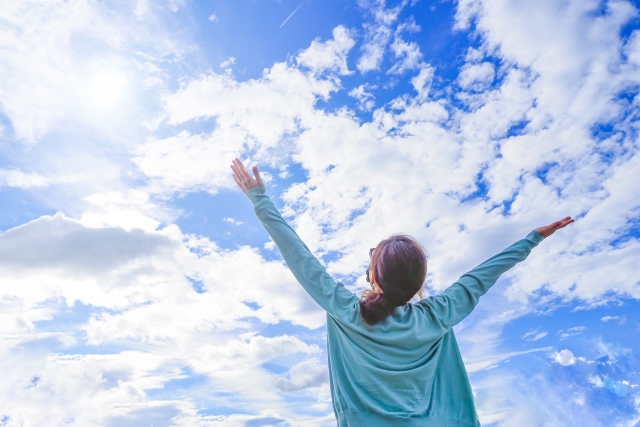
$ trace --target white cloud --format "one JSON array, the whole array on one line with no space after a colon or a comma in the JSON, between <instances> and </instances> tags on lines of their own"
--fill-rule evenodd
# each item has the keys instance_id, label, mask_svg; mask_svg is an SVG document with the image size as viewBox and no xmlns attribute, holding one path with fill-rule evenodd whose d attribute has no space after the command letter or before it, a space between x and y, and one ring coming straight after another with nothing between
<instances>
[{"instance_id":1,"label":"white cloud","mask_svg":"<svg viewBox=\"0 0 640 427\"><path fill-rule=\"evenodd\" d=\"M213 22L217 22L219 21L218 16L214 13L212 14L208 17L209 22L210 21Z\"/></svg>"},{"instance_id":2,"label":"white cloud","mask_svg":"<svg viewBox=\"0 0 640 427\"><path fill-rule=\"evenodd\" d=\"M145 397L145 390L162 388L164 384L172 379L183 377L179 371L163 368L163 360L161 356L135 351L124 352L117 354L68 356L53 354L46 356L17 347L2 349L3 356L0 364L6 373L0 391L9 405L3 409L6 425L62 425L70 419L85 426L105 425L109 418L127 415L134 411L152 407L167 406L186 409L193 406L188 402L150 402ZM29 346L28 341L21 344Z\"/></svg>"},{"instance_id":3,"label":"white cloud","mask_svg":"<svg viewBox=\"0 0 640 427\"><path fill-rule=\"evenodd\" d=\"M361 242L363 235L374 241L392 232L407 231L434 245L429 250L449 260L448 272L437 272L435 287L442 286L455 277L457 245L472 248L481 243L463 242L456 223L466 223L466 230L478 223L475 238L484 239L489 228L513 221L513 240L527 231L515 232L516 227L527 229L570 213L592 211L620 212L612 222L591 220L583 227L610 228L607 239L625 232L623 226L635 207L635 193L623 190L622 177L634 174L637 159L628 156L612 167L595 163L599 157L593 153L593 163L585 162L585 152L596 148L588 132L596 119L585 120L585 115L542 108L546 117L553 121L552 129L540 130L535 118L543 114L534 102L545 83L555 79L556 69L539 68L534 76L516 68L509 70L499 87L474 100L478 105L469 114L455 113L459 136L450 135L439 123L447 113L439 113L438 103L429 103L399 111L379 112L371 123L355 124L345 116L324 117L299 136L300 160L310 174L309 183L290 188L286 198L295 209L299 231L317 248L342 251L344 258L332 264L333 271L346 274L357 272L366 261L365 252L370 243ZM637 296L637 286L627 279L638 245L632 238L624 247L588 254L557 256L560 251L571 253L578 250L576 241L595 242L600 231L577 234L590 214L560 236L543 243L517 276L517 286L509 293L515 297L518 289L526 289L528 294L546 285L555 292L578 285L570 295L581 298L591 298L613 289ZM616 87L604 86L605 94L593 91L590 79L617 81L617 75L605 77L596 73L586 77L580 97L590 97L594 102L575 101L581 105L608 105ZM475 190L475 178L480 171L484 173L489 189L487 204L459 205L458 199ZM540 180L534 173L550 159L571 167L552 171L547 182ZM602 172L609 174L619 168L606 193L593 187L602 179ZM523 135L506 137L509 127L529 118L534 122L523 129ZM356 158L349 157L349 168L334 153L359 153ZM513 197L508 218L502 218L500 206ZM612 33L596 32L604 40L597 42L604 48ZM621 18L613 14L606 25L617 25ZM572 63L563 61L566 74L574 73ZM535 206L551 207L545 214L536 212ZM473 220L474 214L483 217L482 224ZM319 139L327 142L321 147L313 143ZM387 206L403 206L401 213ZM632 140L620 143L632 148ZM598 110L609 118L607 108ZM495 250L509 243L506 238ZM431 262L438 268L438 255ZM501 158L494 161L495 152L501 153ZM543 56L549 51L537 47ZM561 86L553 84L553 90L562 90ZM423 229L423 223L431 223L429 229ZM586 44L579 54L589 51ZM402 183L395 181L396 176L402 176ZM320 238L319 226L326 232ZM602 208L592 209L602 201ZM385 132L394 128L393 136ZM607 145L616 150L615 142ZM394 188L404 188L400 194ZM526 35L537 42L534 35ZM574 31L585 31L581 26Z\"/></svg>"},{"instance_id":4,"label":"white cloud","mask_svg":"<svg viewBox=\"0 0 640 427\"><path fill-rule=\"evenodd\" d=\"M602 380L599 376L595 375L593 376L589 376L587 379L589 383L593 384L593 386L597 388L601 388L604 387L603 381Z\"/></svg>"},{"instance_id":5,"label":"white cloud","mask_svg":"<svg viewBox=\"0 0 640 427\"><path fill-rule=\"evenodd\" d=\"M324 315L281 263L275 261L267 262L254 250L244 247L234 251L222 251L206 239L182 235L175 225L157 231L134 229L88 227L61 214L50 217L44 217L3 233L0 238L3 255L0 266L6 285L2 290L2 296L22 304L24 313L43 313L38 305L55 297L63 297L70 307L78 300L84 304L121 311L114 314L105 313L91 319L86 327L88 340L97 342L129 336L152 337L158 334L176 339L188 328L238 327L247 316L253 316L272 324L284 319L312 328L319 328L324 322ZM198 294L192 289L191 281L200 282L206 293ZM250 309L244 302L256 302L260 307L255 310ZM17 324L28 326L28 318L23 321L16 317ZM242 265L262 266L247 271ZM153 323L144 318L157 318ZM251 286L260 282L259 288Z\"/></svg>"},{"instance_id":6,"label":"white cloud","mask_svg":"<svg viewBox=\"0 0 640 427\"><path fill-rule=\"evenodd\" d=\"M379 69L387 46L392 35L391 25L397 20L400 12L406 4L406 0L402 2L394 8L388 9L386 7L385 0L375 0L367 1L363 0L359 2L360 6L368 10L374 16L374 21L364 25L365 33L365 41L362 49L363 53L357 63L358 70L362 73Z\"/></svg>"},{"instance_id":7,"label":"white cloud","mask_svg":"<svg viewBox=\"0 0 640 427\"><path fill-rule=\"evenodd\" d=\"M149 0L138 0L136 3L133 13L140 19L149 11Z\"/></svg>"},{"instance_id":8,"label":"white cloud","mask_svg":"<svg viewBox=\"0 0 640 427\"><path fill-rule=\"evenodd\" d=\"M352 73L348 68L346 59L349 51L355 45L355 41L351 38L349 30L342 26L337 26L333 31L333 39L325 42L320 42L319 39L312 41L310 47L300 52L296 58L297 63L302 66L306 67L317 73L321 73L327 71L332 71L337 72L341 75L347 75Z\"/></svg>"},{"instance_id":9,"label":"white cloud","mask_svg":"<svg viewBox=\"0 0 640 427\"><path fill-rule=\"evenodd\" d=\"M435 69L432 67L427 65L423 65L420 70L418 75L411 79L411 83L416 91L418 92L418 100L423 101L427 99L431 86L433 79Z\"/></svg>"},{"instance_id":10,"label":"white cloud","mask_svg":"<svg viewBox=\"0 0 640 427\"><path fill-rule=\"evenodd\" d=\"M275 386L283 392L294 392L309 388L316 388L328 384L329 376L327 365L322 364L316 359L309 359L293 366L285 376L276 379Z\"/></svg>"},{"instance_id":11,"label":"white cloud","mask_svg":"<svg viewBox=\"0 0 640 427\"><path fill-rule=\"evenodd\" d=\"M564 340L573 336L579 335L587 329L586 327L582 326L577 326L579 327L574 327L558 331L558 333L560 340Z\"/></svg>"},{"instance_id":12,"label":"white cloud","mask_svg":"<svg viewBox=\"0 0 640 427\"><path fill-rule=\"evenodd\" d=\"M534 375L525 380L519 374L492 371L490 375L475 381L474 395L480 421L483 425L490 424L500 427L515 426L531 427L543 425L550 426L582 425L592 427L600 425L599 412L588 405L581 405L575 393L575 385L548 379L543 375Z\"/></svg>"},{"instance_id":13,"label":"white cloud","mask_svg":"<svg viewBox=\"0 0 640 427\"><path fill-rule=\"evenodd\" d=\"M231 65L235 64L236 58L232 56L226 60L221 63L220 62L220 67L225 69L230 67Z\"/></svg>"},{"instance_id":14,"label":"white cloud","mask_svg":"<svg viewBox=\"0 0 640 427\"><path fill-rule=\"evenodd\" d=\"M151 179L152 186L150 191L173 191L187 189L194 190L200 188L207 189L213 193L217 192L219 188L233 188L226 169L230 160L240 156L247 136L242 130L232 128L226 131L216 130L210 136L194 135L184 131L176 136L158 140L153 139L145 144L140 146L136 151L137 156L134 161L145 175ZM202 162L203 158L210 161Z\"/></svg>"},{"instance_id":15,"label":"white cloud","mask_svg":"<svg viewBox=\"0 0 640 427\"><path fill-rule=\"evenodd\" d=\"M484 58L484 54L478 49L472 48L474 47L469 47L467 53L464 59L468 62L478 62Z\"/></svg>"},{"instance_id":16,"label":"white cloud","mask_svg":"<svg viewBox=\"0 0 640 427\"><path fill-rule=\"evenodd\" d=\"M94 228L115 227L120 227L128 231L135 229L140 229L151 232L157 229L160 224L159 219L171 220L174 216L160 210L153 204L149 202L149 194L140 190L131 190L125 195L119 192L97 193L85 198L93 207L82 214L79 222L85 226Z\"/></svg>"},{"instance_id":17,"label":"white cloud","mask_svg":"<svg viewBox=\"0 0 640 427\"><path fill-rule=\"evenodd\" d=\"M37 173L25 173L14 168L13 170L0 170L0 187L4 186L21 188L42 187L49 185L51 181Z\"/></svg>"},{"instance_id":18,"label":"white cloud","mask_svg":"<svg viewBox=\"0 0 640 427\"><path fill-rule=\"evenodd\" d=\"M358 108L363 111L371 111L375 105L375 98L372 93L367 91L367 89L375 89L375 86L370 87L367 85L363 84L351 90L348 94L352 97L358 100Z\"/></svg>"},{"instance_id":19,"label":"white cloud","mask_svg":"<svg viewBox=\"0 0 640 427\"><path fill-rule=\"evenodd\" d=\"M458 77L458 83L460 87L466 90L482 91L489 87L494 80L495 72L493 64L485 61L484 63L472 65L467 64L462 69Z\"/></svg>"},{"instance_id":20,"label":"white cloud","mask_svg":"<svg viewBox=\"0 0 640 427\"><path fill-rule=\"evenodd\" d=\"M318 98L327 98L336 88L336 82L317 78L281 62L264 72L261 78L238 83L231 75L210 74L185 83L178 92L165 98L164 102L169 124L180 124L194 119L215 118L215 129L209 134L192 134L187 131L162 139L152 139L136 149L134 161L145 175L150 178L151 191L177 191L201 189L214 193L223 188L236 187L228 172L228 161L249 152L254 159L263 159L275 163L276 158L270 156L268 151L278 149L286 154L292 148L280 145L284 137L300 132L306 117L316 114L314 106Z\"/></svg>"},{"instance_id":21,"label":"white cloud","mask_svg":"<svg viewBox=\"0 0 640 427\"><path fill-rule=\"evenodd\" d=\"M524 334L522 338L526 340L532 341L536 341L545 337L549 334L545 331L540 331L539 328L534 329L536 330L532 330Z\"/></svg>"},{"instance_id":22,"label":"white cloud","mask_svg":"<svg viewBox=\"0 0 640 427\"><path fill-rule=\"evenodd\" d=\"M186 2L186 0L169 0L169 8L173 13L177 12L180 8L184 6Z\"/></svg>"},{"instance_id":23,"label":"white cloud","mask_svg":"<svg viewBox=\"0 0 640 427\"><path fill-rule=\"evenodd\" d=\"M407 42L403 40L398 36L396 36L393 42L390 46L391 51L393 52L396 59L399 61L387 72L391 74L401 74L408 70L420 68L422 58L422 54L416 42Z\"/></svg>"},{"instance_id":24,"label":"white cloud","mask_svg":"<svg viewBox=\"0 0 640 427\"><path fill-rule=\"evenodd\" d=\"M537 348L520 351L516 351L498 355L494 355L478 360L469 361L465 362L465 366L468 373L472 374L479 371L494 368L495 364L507 360L516 356L539 352L549 352L554 349L551 347L543 347L541 348Z\"/></svg>"},{"instance_id":25,"label":"white cloud","mask_svg":"<svg viewBox=\"0 0 640 427\"><path fill-rule=\"evenodd\" d=\"M235 220L235 219L230 217L228 218L223 218L223 221L231 223L237 225L242 225L243 223L243 222Z\"/></svg>"},{"instance_id":26,"label":"white cloud","mask_svg":"<svg viewBox=\"0 0 640 427\"><path fill-rule=\"evenodd\" d=\"M7 334L0 350L12 355L2 357L4 369L19 364L0 394L14 397L8 414L13 422L40 423L40 416L55 412L53 421L73 418L88 426L147 417L159 411L167 418L194 417L198 410L187 400L157 400L148 397L147 392L175 379L186 378L185 368L214 380L219 393L243 394L243 399L236 398L232 406L245 405L252 411L261 411L254 402L263 402L263 409L278 407L286 409L279 396L279 390L317 388L324 385L323 367L312 360L296 365L296 355L315 355L321 350L287 334L268 338L252 330L251 318L275 324L285 320L316 329L324 324L325 315L297 283L286 267L277 261L266 262L254 249L244 247L232 251L222 250L207 239L182 235L176 227L125 230L107 225L117 215L107 212L103 224L95 223L90 227L61 214L41 218L0 234L2 289L2 331ZM43 335L33 323L50 321L76 302L105 310L96 312L81 326L82 334L71 332ZM121 351L116 354L63 356L21 349L30 341L46 347L94 346L104 344L119 347L126 341L145 343L143 351ZM149 210L146 193L129 194L128 199L113 193L92 196L92 202L98 206L124 205L128 209ZM289 357L293 366L286 378L270 374L260 367L262 363L278 357ZM199 282L204 293L194 291L191 282ZM28 408L36 401L41 411L34 413ZM253 310L246 303L255 303L259 306ZM238 331L250 331L238 339ZM51 303L60 297L62 304Z\"/></svg>"}]
</instances>

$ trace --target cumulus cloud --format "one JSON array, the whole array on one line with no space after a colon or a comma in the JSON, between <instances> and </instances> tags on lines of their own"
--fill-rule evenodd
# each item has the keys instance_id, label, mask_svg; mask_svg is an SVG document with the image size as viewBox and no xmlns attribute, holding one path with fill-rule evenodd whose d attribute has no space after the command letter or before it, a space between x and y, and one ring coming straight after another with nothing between
<instances>
[{"instance_id":1,"label":"cumulus cloud","mask_svg":"<svg viewBox=\"0 0 640 427\"><path fill-rule=\"evenodd\" d=\"M352 73L348 68L346 60L347 54L356 43L350 36L349 31L343 26L339 26L333 29L333 39L325 42L321 42L317 39L312 42L310 47L302 51L296 58L297 63L312 70L316 73L320 73L326 71L335 71L342 75L347 75Z\"/></svg>"},{"instance_id":2,"label":"cumulus cloud","mask_svg":"<svg viewBox=\"0 0 640 427\"><path fill-rule=\"evenodd\" d=\"M220 67L225 69L230 67L231 65L235 64L236 58L232 56L226 60L221 63L220 62Z\"/></svg>"},{"instance_id":3,"label":"cumulus cloud","mask_svg":"<svg viewBox=\"0 0 640 427\"><path fill-rule=\"evenodd\" d=\"M415 22L412 17L409 21L398 26L395 32L394 40L389 47L396 59L396 62L388 72L390 74L401 74L408 70L416 69L422 67L422 53L417 43L415 42L407 42L402 37L402 32L409 32L416 33L420 31L420 27Z\"/></svg>"},{"instance_id":4,"label":"cumulus cloud","mask_svg":"<svg viewBox=\"0 0 640 427\"><path fill-rule=\"evenodd\" d=\"M358 70L363 73L379 69L382 62L384 53L393 33L391 27L393 23L397 21L399 14L406 4L404 0L394 8L387 9L385 0L364 0L359 2L360 6L369 11L374 18L373 22L365 24L365 42L361 49L363 53L358 60L357 65Z\"/></svg>"},{"instance_id":5,"label":"cumulus cloud","mask_svg":"<svg viewBox=\"0 0 640 427\"><path fill-rule=\"evenodd\" d=\"M313 72L334 68L346 72L343 56L353 43L344 28L340 27L334 32L335 39L322 45L314 41L310 48L314 52L324 48L320 63L314 54L309 56L304 50L297 59L314 71L309 73L283 63L277 63L258 79L239 82L229 75L209 74L185 83L176 93L166 97L164 102L168 123L175 125L198 119L215 119L215 129L209 134L193 134L187 131L162 139L153 139L137 148L134 161L150 180L152 191L178 191L202 189L215 193L234 184L228 178L227 163L230 159L250 153L253 158L274 162L279 157L270 157L270 152L279 147L281 152L291 151L291 147L282 146L283 140L300 132L311 116L317 114L314 107L317 99L327 99L331 92L337 90L337 83L331 78L316 77Z\"/></svg>"},{"instance_id":6,"label":"cumulus cloud","mask_svg":"<svg viewBox=\"0 0 640 427\"><path fill-rule=\"evenodd\" d=\"M12 229L0 235L3 312L3 332L13 334L12 342L5 342L3 364L17 364L15 345L23 346L33 364L22 362L3 392L25 402L41 401L42 415L54 410L62 420L71 417L85 421L86 425L102 425L108 420L146 418L158 411L168 418L196 413L192 404L184 401L160 401L147 398L147 392L173 380L185 378L184 369L215 379L219 392L243 392L248 402L261 401L267 406L278 403L277 391L291 386L279 384L284 380L301 390L323 384L323 375L313 360L292 369L285 380L261 369L261 364L277 357L317 354L320 350L296 337L285 335L267 338L252 332L239 339L214 331L251 330L250 318L276 324L284 320L311 328L324 325L324 314L295 281L286 267L277 261L266 261L254 250L247 247L225 252L206 239L182 235L175 225L156 230L87 225L58 213ZM30 354L29 343L48 342L62 348L79 345L79 341L89 345L121 343L125 340L147 341L146 351L124 351L106 355L51 356L37 352ZM33 323L51 320L77 301L97 309L82 326L83 337L73 333L41 334ZM38 420L29 415L28 404L15 404L7 414L13 422ZM83 405L66 405L67 401L79 401L79 391L92 398ZM201 283L202 294L194 291L193 282ZM246 265L251 265L253 273L247 274ZM48 398L54 392L57 399ZM62 298L62 305L54 303Z\"/></svg>"},{"instance_id":7,"label":"cumulus cloud","mask_svg":"<svg viewBox=\"0 0 640 427\"><path fill-rule=\"evenodd\" d=\"M482 91L490 86L494 79L495 73L493 64L486 62L485 63L470 65L468 64L464 66L459 75L458 80L460 87L466 90Z\"/></svg>"},{"instance_id":8,"label":"cumulus cloud","mask_svg":"<svg viewBox=\"0 0 640 427\"><path fill-rule=\"evenodd\" d=\"M423 101L428 97L431 86L433 80L434 72L435 71L433 67L426 65L421 68L419 74L411 79L411 83L416 91L418 92L418 100Z\"/></svg>"},{"instance_id":9,"label":"cumulus cloud","mask_svg":"<svg viewBox=\"0 0 640 427\"><path fill-rule=\"evenodd\" d=\"M371 93L366 90L369 89L368 85L361 85L349 91L349 96L350 96L358 100L358 108L364 111L371 111L375 105L375 96ZM375 86L370 88L375 90Z\"/></svg>"},{"instance_id":10,"label":"cumulus cloud","mask_svg":"<svg viewBox=\"0 0 640 427\"><path fill-rule=\"evenodd\" d=\"M329 380L328 368L325 364L320 364L317 359L311 359L299 363L291 367L285 376L276 379L275 385L280 390L284 392L291 392L298 391L309 388L316 388L321 386L327 384Z\"/></svg>"},{"instance_id":11,"label":"cumulus cloud","mask_svg":"<svg viewBox=\"0 0 640 427\"><path fill-rule=\"evenodd\" d=\"M180 294L185 307L174 305L175 318L185 316L181 322L172 323L172 315L163 320L167 325L164 336L171 336L173 328L190 328L188 317L200 325L230 322L229 326L252 314L266 322L276 322L283 318L315 329L323 324L324 316L307 295L296 283L286 268L276 261L267 262L252 249L245 247L232 252L219 250L216 245L205 239L182 235L175 225L156 231L128 230L118 227L88 227L61 214L44 217L5 232L0 237L3 256L0 266L7 283L16 284L2 289L5 298L20 298L34 306L51 298L63 296L71 306L76 300L98 307L126 310L117 314L105 314L95 318L88 324L88 333L108 340L110 332L115 337L126 335L138 336L147 335L154 329L148 322L142 322L132 329L118 329L118 324L133 326L145 316L161 315L163 306L171 304L174 297ZM200 281L207 292L198 295L192 288L190 280ZM187 312L206 300L208 314ZM241 265L263 265L248 276ZM251 282L264 285L248 293L243 291ZM261 307L254 312L245 305L244 301L258 303ZM266 296L274 292L283 294L275 299ZM151 301L158 305L136 305Z\"/></svg>"},{"instance_id":12,"label":"cumulus cloud","mask_svg":"<svg viewBox=\"0 0 640 427\"><path fill-rule=\"evenodd\" d=\"M185 130L175 136L157 140L153 139L136 149L134 161L145 175L150 179L152 191L170 191L206 189L213 193L217 192L221 188L231 188L226 168L230 159L240 157L248 134L240 129L231 129L227 130L216 130L210 135L194 135ZM210 160L205 163L203 159Z\"/></svg>"},{"instance_id":13,"label":"cumulus cloud","mask_svg":"<svg viewBox=\"0 0 640 427\"><path fill-rule=\"evenodd\" d=\"M498 87L468 100L472 111L455 113L453 126L448 113L438 101L412 105L401 100L391 105L400 109L378 112L370 123L358 123L343 115L321 116L298 137L299 161L309 172L309 182L291 187L284 196L295 213L300 233L318 249L341 252L343 257L329 265L337 274L350 274L366 263L365 250L372 243L362 241L364 236L373 241L393 232L406 231L425 241L433 256L434 273L432 285L437 288L448 284L463 267L456 263L461 247L468 251L463 265L471 268L471 260L481 261L473 252L495 227L502 229L491 251L498 250L536 225L568 214L585 215L561 241L544 242L514 278L518 284L509 292L515 297L520 289L530 294L544 286L556 292L571 289L567 296L590 299L616 288L620 294L637 295L637 284L627 279L638 245L632 237L623 245L608 248L606 243L625 233L624 225L636 208L634 189L623 190L622 177L635 174L636 156L623 156L615 166L599 162L601 148L608 147L615 152L636 143L620 133L618 142L599 141L588 133L599 120L608 120L616 110L614 98L621 86L615 82L638 79L627 72L619 51L625 47L616 42L611 29L631 16L629 8L615 8L590 30L581 23L586 10L575 10L580 24L562 31L574 31L568 39L581 45L576 51L562 50L563 61L552 61L546 56L560 54L550 48L550 40L536 37L538 31L529 25L516 28L486 12L479 17L479 30L496 47L508 46L514 36L531 40L540 60L532 61L514 50L504 57L518 64L507 71ZM562 111L544 100L543 87L565 92L559 97L575 106ZM619 60L621 65L577 78L571 77L586 64L605 63ZM487 190L486 199L477 199L475 203L460 203L477 189L478 174L482 174ZM581 252L575 244L580 241L602 249L590 254ZM608 222L596 220L599 210L618 213ZM525 8L508 11L523 20L528 12ZM508 134L512 127L525 122L520 134ZM438 270L441 255L447 261L446 271ZM560 82L570 78L575 82L564 89ZM493 80L493 65L476 65L487 69ZM589 43L579 34L591 30ZM313 142L319 139L327 142L320 148ZM556 255L560 252L576 254L561 258ZM597 51L590 48L592 42L603 48ZM535 206L547 206L546 211L535 210ZM593 231L580 233L583 226ZM549 268L562 263L566 268ZM574 54L576 62L566 60Z\"/></svg>"}]
</instances>

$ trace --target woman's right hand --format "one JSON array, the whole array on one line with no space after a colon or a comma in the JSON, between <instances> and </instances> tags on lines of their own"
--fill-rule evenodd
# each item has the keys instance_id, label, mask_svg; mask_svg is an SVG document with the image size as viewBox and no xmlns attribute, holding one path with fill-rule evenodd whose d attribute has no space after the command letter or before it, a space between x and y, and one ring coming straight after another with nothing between
<instances>
[{"instance_id":1,"label":"woman's right hand","mask_svg":"<svg viewBox=\"0 0 640 427\"><path fill-rule=\"evenodd\" d=\"M563 219L555 222L547 226L540 227L535 229L535 231L542 235L544 238L548 237L558 230L575 221L569 216L568 216Z\"/></svg>"},{"instance_id":2,"label":"woman's right hand","mask_svg":"<svg viewBox=\"0 0 640 427\"><path fill-rule=\"evenodd\" d=\"M260 175L257 165L253 167L252 170L255 176L255 178L250 175L245 167L241 161L236 157L232 162L231 168L233 172L233 176L235 181L245 194L251 189L260 187L264 188L265 186Z\"/></svg>"}]
</instances>

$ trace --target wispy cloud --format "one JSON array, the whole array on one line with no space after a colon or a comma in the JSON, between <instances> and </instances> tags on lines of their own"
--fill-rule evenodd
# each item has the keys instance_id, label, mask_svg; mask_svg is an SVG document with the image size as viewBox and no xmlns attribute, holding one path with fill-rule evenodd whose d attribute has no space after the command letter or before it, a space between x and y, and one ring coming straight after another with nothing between
<instances>
[{"instance_id":1,"label":"wispy cloud","mask_svg":"<svg viewBox=\"0 0 640 427\"><path fill-rule=\"evenodd\" d=\"M523 339L531 341L536 341L545 337L549 334L545 331L540 331L539 328L535 328L537 329L528 332L523 335L522 339Z\"/></svg>"},{"instance_id":2,"label":"wispy cloud","mask_svg":"<svg viewBox=\"0 0 640 427\"><path fill-rule=\"evenodd\" d=\"M544 347L540 348L536 348L522 351L507 352L509 353L493 355L487 358L480 360L466 361L465 365L469 373L474 373L482 370L489 369L493 367L500 362L516 356L528 354L538 352L548 352L553 351L553 347Z\"/></svg>"},{"instance_id":3,"label":"wispy cloud","mask_svg":"<svg viewBox=\"0 0 640 427\"><path fill-rule=\"evenodd\" d=\"M566 339L583 333L587 328L583 326L577 326L579 327L574 327L566 329L567 330L562 329L557 332L561 341Z\"/></svg>"}]
</instances>

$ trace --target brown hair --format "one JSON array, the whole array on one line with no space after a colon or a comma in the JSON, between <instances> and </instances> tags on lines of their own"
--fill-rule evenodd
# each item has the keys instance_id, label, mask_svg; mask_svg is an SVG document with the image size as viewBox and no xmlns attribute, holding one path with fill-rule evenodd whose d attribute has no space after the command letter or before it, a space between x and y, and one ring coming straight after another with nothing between
<instances>
[{"instance_id":1,"label":"brown hair","mask_svg":"<svg viewBox=\"0 0 640 427\"><path fill-rule=\"evenodd\" d=\"M372 326L386 319L396 307L404 305L417 293L421 292L427 274L427 261L425 253L421 245L412 237L405 235L394 235L379 243L375 249L372 257L370 267L371 281L377 284L382 292L365 291L359 303L361 316L368 325Z\"/></svg>"}]
</instances>

